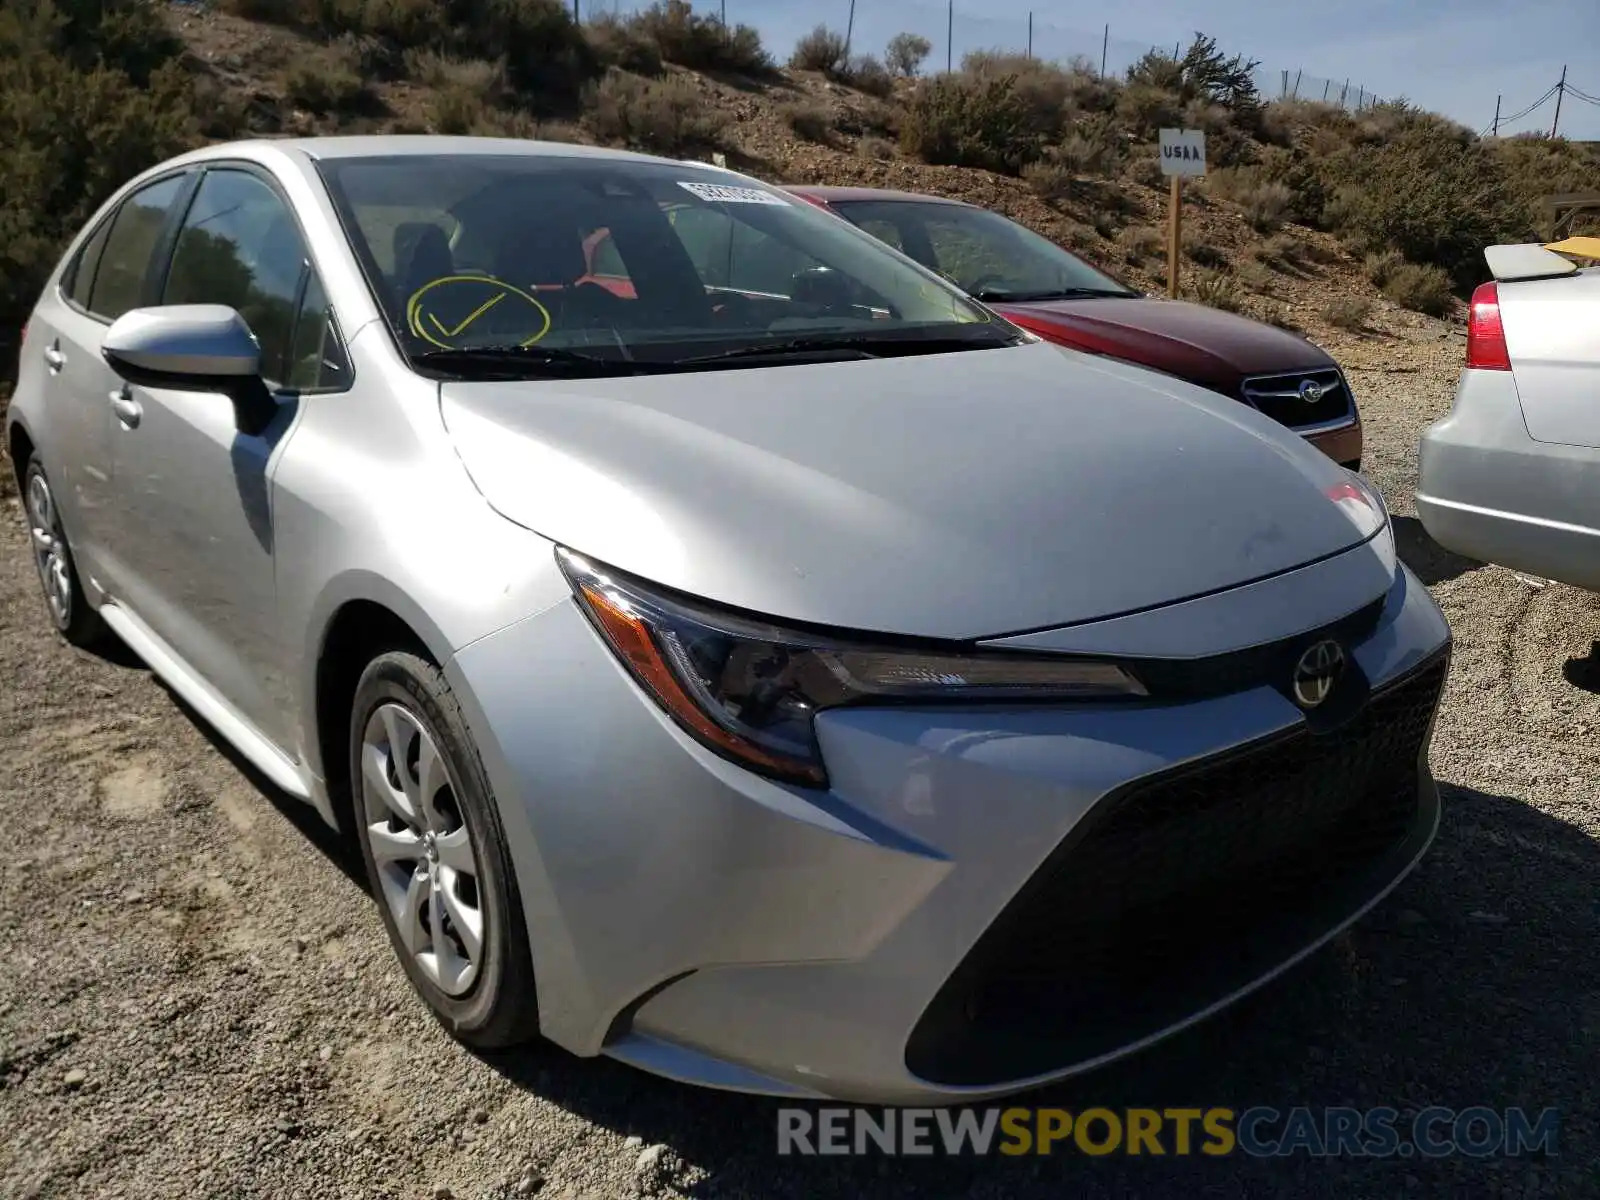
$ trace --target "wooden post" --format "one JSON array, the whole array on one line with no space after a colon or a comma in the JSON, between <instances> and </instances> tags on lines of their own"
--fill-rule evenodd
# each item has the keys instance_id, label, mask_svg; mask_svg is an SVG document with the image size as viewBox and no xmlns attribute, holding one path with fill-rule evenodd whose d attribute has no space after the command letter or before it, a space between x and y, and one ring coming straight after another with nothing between
<instances>
[{"instance_id":1,"label":"wooden post","mask_svg":"<svg viewBox=\"0 0 1600 1200\"><path fill-rule=\"evenodd\" d=\"M1567 67L1564 63L1562 70L1561 77L1556 89L1556 106L1550 136L1553 140L1557 135L1562 100L1564 92Z\"/></svg>"},{"instance_id":2,"label":"wooden post","mask_svg":"<svg viewBox=\"0 0 1600 1200\"><path fill-rule=\"evenodd\" d=\"M1168 243L1168 297L1174 299L1178 298L1179 265L1181 249L1181 178L1174 174L1170 179Z\"/></svg>"}]
</instances>

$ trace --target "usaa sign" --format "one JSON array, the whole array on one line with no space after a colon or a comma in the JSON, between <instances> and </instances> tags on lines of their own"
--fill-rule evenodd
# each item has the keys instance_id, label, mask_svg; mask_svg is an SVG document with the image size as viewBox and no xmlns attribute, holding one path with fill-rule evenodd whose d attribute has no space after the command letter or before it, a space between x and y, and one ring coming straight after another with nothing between
<instances>
[{"instance_id":1,"label":"usaa sign","mask_svg":"<svg viewBox=\"0 0 1600 1200\"><path fill-rule=\"evenodd\" d=\"M1169 176L1192 177L1203 176L1206 172L1205 133L1200 130L1160 129L1159 134L1160 161L1162 173Z\"/></svg>"}]
</instances>

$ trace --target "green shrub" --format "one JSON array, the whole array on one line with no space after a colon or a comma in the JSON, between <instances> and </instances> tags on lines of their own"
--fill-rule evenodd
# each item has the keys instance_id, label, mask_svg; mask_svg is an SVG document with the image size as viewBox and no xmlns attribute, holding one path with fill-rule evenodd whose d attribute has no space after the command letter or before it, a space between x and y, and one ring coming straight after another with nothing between
<instances>
[{"instance_id":1,"label":"green shrub","mask_svg":"<svg viewBox=\"0 0 1600 1200\"><path fill-rule=\"evenodd\" d=\"M998 51L975 51L963 56L961 74L973 81L1011 80L1013 90L1025 112L1028 126L1043 141L1053 141L1062 135L1072 115L1071 100L1076 82L1070 74L1054 64L1016 54Z\"/></svg>"},{"instance_id":2,"label":"green shrub","mask_svg":"<svg viewBox=\"0 0 1600 1200\"><path fill-rule=\"evenodd\" d=\"M434 92L429 101L430 129L435 133L447 135L464 135L472 133L486 122L488 106L481 92L455 83Z\"/></svg>"},{"instance_id":3,"label":"green shrub","mask_svg":"<svg viewBox=\"0 0 1600 1200\"><path fill-rule=\"evenodd\" d=\"M62 23L50 11L7 3L0 10L0 145L0 343L14 344L17 332L66 243L110 194L133 175L200 140L190 81L175 60L180 51L159 11L145 4L109 1L66 5L74 20ZM0 352L0 376L10 376L16 355Z\"/></svg>"},{"instance_id":4,"label":"green shrub","mask_svg":"<svg viewBox=\"0 0 1600 1200\"><path fill-rule=\"evenodd\" d=\"M664 59L660 47L656 41L639 29L633 21L603 12L588 21L584 27L584 36L600 64L636 74L653 76L661 73Z\"/></svg>"},{"instance_id":5,"label":"green shrub","mask_svg":"<svg viewBox=\"0 0 1600 1200\"><path fill-rule=\"evenodd\" d=\"M830 74L836 72L844 66L848 53L848 48L844 36L820 24L797 41L789 61L789 66L795 69L817 71Z\"/></svg>"},{"instance_id":6,"label":"green shrub","mask_svg":"<svg viewBox=\"0 0 1600 1200\"><path fill-rule=\"evenodd\" d=\"M728 119L705 104L704 96L689 78L678 77L650 80L613 70L586 92L584 121L592 133L600 139L659 154L676 156L717 147Z\"/></svg>"},{"instance_id":7,"label":"green shrub","mask_svg":"<svg viewBox=\"0 0 1600 1200\"><path fill-rule=\"evenodd\" d=\"M629 19L628 24L634 31L655 44L662 59L691 69L705 71L726 71L750 75L762 75L772 70L773 62L762 45L759 32L749 25L736 25L730 29L718 17L696 15L687 0L659 0L655 4Z\"/></svg>"},{"instance_id":8,"label":"green shrub","mask_svg":"<svg viewBox=\"0 0 1600 1200\"><path fill-rule=\"evenodd\" d=\"M916 76L932 50L932 41L921 35L909 32L903 32L891 38L886 48L885 61L889 69L896 74L908 78Z\"/></svg>"},{"instance_id":9,"label":"green shrub","mask_svg":"<svg viewBox=\"0 0 1600 1200\"><path fill-rule=\"evenodd\" d=\"M958 75L937 77L920 84L908 102L900 134L902 148L909 154L928 163L983 168L1014 175L1040 155L1039 137L1030 123L1027 102L1018 94L1013 77L975 79Z\"/></svg>"},{"instance_id":10,"label":"green shrub","mask_svg":"<svg viewBox=\"0 0 1600 1200\"><path fill-rule=\"evenodd\" d=\"M1252 293L1270 297L1276 295L1280 280L1277 274L1261 262L1253 260L1247 260L1239 265L1234 273L1240 284Z\"/></svg>"},{"instance_id":11,"label":"green shrub","mask_svg":"<svg viewBox=\"0 0 1600 1200\"><path fill-rule=\"evenodd\" d=\"M1264 183L1251 188L1240 200L1247 220L1253 229L1261 233L1273 233L1282 227L1290 210L1293 194L1287 186L1279 183Z\"/></svg>"},{"instance_id":12,"label":"green shrub","mask_svg":"<svg viewBox=\"0 0 1600 1200\"><path fill-rule=\"evenodd\" d=\"M1244 310L1244 301L1236 282L1225 272L1210 270L1202 270L1188 282L1183 289L1188 298L1202 304L1228 312L1239 313Z\"/></svg>"},{"instance_id":13,"label":"green shrub","mask_svg":"<svg viewBox=\"0 0 1600 1200\"><path fill-rule=\"evenodd\" d=\"M891 96L894 91L894 75L877 59L869 55L854 56L841 68L832 74L837 81L857 90L881 98Z\"/></svg>"},{"instance_id":14,"label":"green shrub","mask_svg":"<svg viewBox=\"0 0 1600 1200\"><path fill-rule=\"evenodd\" d=\"M1360 332L1365 330L1373 309L1373 303L1365 297L1349 296L1342 296L1329 301L1322 310L1322 317L1331 325L1352 332Z\"/></svg>"},{"instance_id":15,"label":"green shrub","mask_svg":"<svg viewBox=\"0 0 1600 1200\"><path fill-rule=\"evenodd\" d=\"M1405 263L1391 273L1381 290L1385 297L1404 308L1435 317L1448 317L1454 312L1455 304L1451 279L1447 272L1437 266Z\"/></svg>"}]
</instances>

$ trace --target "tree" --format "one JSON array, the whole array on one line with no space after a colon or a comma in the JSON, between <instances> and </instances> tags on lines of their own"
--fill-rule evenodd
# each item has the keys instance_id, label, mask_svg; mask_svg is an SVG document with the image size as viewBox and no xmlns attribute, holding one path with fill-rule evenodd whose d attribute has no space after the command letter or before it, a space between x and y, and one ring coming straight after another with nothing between
<instances>
[{"instance_id":1,"label":"tree","mask_svg":"<svg viewBox=\"0 0 1600 1200\"><path fill-rule=\"evenodd\" d=\"M916 76L932 49L932 44L926 37L912 32L903 32L896 35L889 41L885 56L887 66L895 73L908 78Z\"/></svg>"}]
</instances>

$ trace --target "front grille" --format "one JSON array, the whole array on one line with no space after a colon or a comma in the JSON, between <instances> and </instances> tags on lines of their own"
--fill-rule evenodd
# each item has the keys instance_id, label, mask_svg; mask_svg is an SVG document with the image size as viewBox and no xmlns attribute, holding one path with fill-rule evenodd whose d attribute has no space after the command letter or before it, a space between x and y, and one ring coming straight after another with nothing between
<instances>
[{"instance_id":1,"label":"front grille","mask_svg":"<svg viewBox=\"0 0 1600 1200\"><path fill-rule=\"evenodd\" d=\"M1402 680L1374 692L1359 714L1332 732L1316 733L1303 726L1213 759L1140 780L1106 797L1081 821L989 929L925 1011L907 1044L906 1065L921 1078L948 1085L978 1085L1031 1077L1100 1057L1150 1036L1246 986L1342 921L1390 883L1427 837L1432 798L1419 792L1418 771L1448 667L1448 650Z\"/></svg>"},{"instance_id":2,"label":"front grille","mask_svg":"<svg viewBox=\"0 0 1600 1200\"><path fill-rule=\"evenodd\" d=\"M1338 368L1325 368L1254 377L1244 380L1241 390L1244 400L1269 417L1290 428L1298 429L1341 422L1352 416L1352 400L1347 384ZM1301 390L1308 383L1322 389L1320 398L1310 402Z\"/></svg>"}]
</instances>

